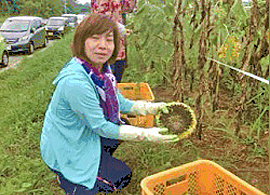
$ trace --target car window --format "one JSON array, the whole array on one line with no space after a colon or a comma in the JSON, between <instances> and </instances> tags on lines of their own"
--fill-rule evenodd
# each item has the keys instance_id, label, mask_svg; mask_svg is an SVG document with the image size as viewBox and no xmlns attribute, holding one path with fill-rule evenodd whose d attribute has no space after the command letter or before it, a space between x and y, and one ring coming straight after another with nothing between
<instances>
[{"instance_id":1,"label":"car window","mask_svg":"<svg viewBox=\"0 0 270 195\"><path fill-rule=\"evenodd\" d=\"M48 24L48 25L53 26L58 26L63 25L65 21L62 19L49 19Z\"/></svg>"},{"instance_id":2,"label":"car window","mask_svg":"<svg viewBox=\"0 0 270 195\"><path fill-rule=\"evenodd\" d=\"M70 19L71 22L77 22L77 17L75 16L71 16Z\"/></svg>"},{"instance_id":3,"label":"car window","mask_svg":"<svg viewBox=\"0 0 270 195\"><path fill-rule=\"evenodd\" d=\"M73 23L77 22L77 16L64 16L62 17L66 17L70 23Z\"/></svg>"},{"instance_id":4,"label":"car window","mask_svg":"<svg viewBox=\"0 0 270 195\"><path fill-rule=\"evenodd\" d=\"M42 27L41 26L41 21L40 20L36 20L37 29L38 28Z\"/></svg>"},{"instance_id":5,"label":"car window","mask_svg":"<svg viewBox=\"0 0 270 195\"><path fill-rule=\"evenodd\" d=\"M39 21L35 20L34 19L33 24L34 29L38 29L39 25L38 27L38 22Z\"/></svg>"},{"instance_id":6,"label":"car window","mask_svg":"<svg viewBox=\"0 0 270 195\"><path fill-rule=\"evenodd\" d=\"M23 20L6 20L3 24L0 29L2 31L27 31L29 27L29 21Z\"/></svg>"},{"instance_id":7,"label":"car window","mask_svg":"<svg viewBox=\"0 0 270 195\"><path fill-rule=\"evenodd\" d=\"M31 24L31 29L35 29L35 21L32 21Z\"/></svg>"}]
</instances>

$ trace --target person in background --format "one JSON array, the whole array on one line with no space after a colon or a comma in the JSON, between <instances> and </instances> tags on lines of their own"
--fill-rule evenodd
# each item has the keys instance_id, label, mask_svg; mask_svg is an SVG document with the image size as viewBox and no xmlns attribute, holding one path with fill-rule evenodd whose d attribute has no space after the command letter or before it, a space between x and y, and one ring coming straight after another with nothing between
<instances>
[{"instance_id":1,"label":"person in background","mask_svg":"<svg viewBox=\"0 0 270 195\"><path fill-rule=\"evenodd\" d=\"M129 13L132 12L136 5L136 0L92 0L91 3L91 9L92 13L99 13L107 15L114 21L117 22L122 30L124 35L129 35L132 31L128 29L125 29L123 24L124 24L123 14ZM125 41L126 43L125 36L120 37L120 47L116 62L111 66L114 74L118 83L121 82L124 71L127 66L126 46Z\"/></svg>"},{"instance_id":2,"label":"person in background","mask_svg":"<svg viewBox=\"0 0 270 195\"><path fill-rule=\"evenodd\" d=\"M51 100L45 113L44 122L41 132L40 145L41 157L50 170L56 173L59 184L66 194L73 195L93 195L102 192L109 194L115 191L119 191L130 183L132 173L130 169L124 162L113 157L112 155L119 145L119 140L134 141L143 141L143 140L163 143L179 141L178 135L163 135L159 132L164 132L168 129L154 128L143 128L127 125L120 120L120 112L139 115L156 114L166 103L155 103L140 101L132 101L124 98L116 88L116 81L114 76L111 71L110 64L113 64L117 58L120 47L119 38L119 30L117 24L107 16L103 14L88 14L76 28L71 46L73 56L65 65L53 82L55 89Z\"/></svg>"}]
</instances>

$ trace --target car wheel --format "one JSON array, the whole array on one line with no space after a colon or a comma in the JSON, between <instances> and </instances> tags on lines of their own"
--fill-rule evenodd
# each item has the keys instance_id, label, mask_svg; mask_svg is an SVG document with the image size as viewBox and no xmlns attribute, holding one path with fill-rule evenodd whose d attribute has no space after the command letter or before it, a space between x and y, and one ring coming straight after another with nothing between
<instances>
[{"instance_id":1,"label":"car wheel","mask_svg":"<svg viewBox=\"0 0 270 195\"><path fill-rule=\"evenodd\" d=\"M48 43L48 39L45 37L43 45L43 47L47 47Z\"/></svg>"},{"instance_id":2,"label":"car wheel","mask_svg":"<svg viewBox=\"0 0 270 195\"><path fill-rule=\"evenodd\" d=\"M28 55L32 54L34 51L34 47L33 43L30 43L27 53L28 53Z\"/></svg>"},{"instance_id":3,"label":"car wheel","mask_svg":"<svg viewBox=\"0 0 270 195\"><path fill-rule=\"evenodd\" d=\"M1 61L2 67L7 67L9 63L9 56L8 52L4 51L2 54L2 60Z\"/></svg>"}]
</instances>

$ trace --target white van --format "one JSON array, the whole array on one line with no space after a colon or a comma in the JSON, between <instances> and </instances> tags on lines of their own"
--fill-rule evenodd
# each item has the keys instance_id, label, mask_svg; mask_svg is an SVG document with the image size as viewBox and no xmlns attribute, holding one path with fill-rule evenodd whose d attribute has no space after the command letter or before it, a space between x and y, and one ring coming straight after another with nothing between
<instances>
[{"instance_id":1,"label":"white van","mask_svg":"<svg viewBox=\"0 0 270 195\"><path fill-rule=\"evenodd\" d=\"M63 14L60 16L67 18L68 20L69 26L72 27L76 27L78 23L78 18L76 14Z\"/></svg>"}]
</instances>

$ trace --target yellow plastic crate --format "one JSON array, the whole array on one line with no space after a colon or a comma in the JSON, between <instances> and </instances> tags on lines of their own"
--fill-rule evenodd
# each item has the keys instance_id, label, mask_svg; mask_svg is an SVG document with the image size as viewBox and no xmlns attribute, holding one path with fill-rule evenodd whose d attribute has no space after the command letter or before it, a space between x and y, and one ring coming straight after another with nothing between
<instances>
[{"instance_id":1,"label":"yellow plastic crate","mask_svg":"<svg viewBox=\"0 0 270 195\"><path fill-rule=\"evenodd\" d=\"M252 186L214 162L207 160L198 160L193 162L176 167L153 175L145 178L141 181L142 195L265 195L264 193Z\"/></svg>"},{"instance_id":2,"label":"yellow plastic crate","mask_svg":"<svg viewBox=\"0 0 270 195\"><path fill-rule=\"evenodd\" d=\"M124 97L131 100L141 100L154 101L154 96L150 87L148 84L149 83L118 83L117 86L123 96ZM128 119L131 124L135 126L144 127L153 127L154 123L154 115L138 116L137 115L121 114L121 117Z\"/></svg>"}]
</instances>

